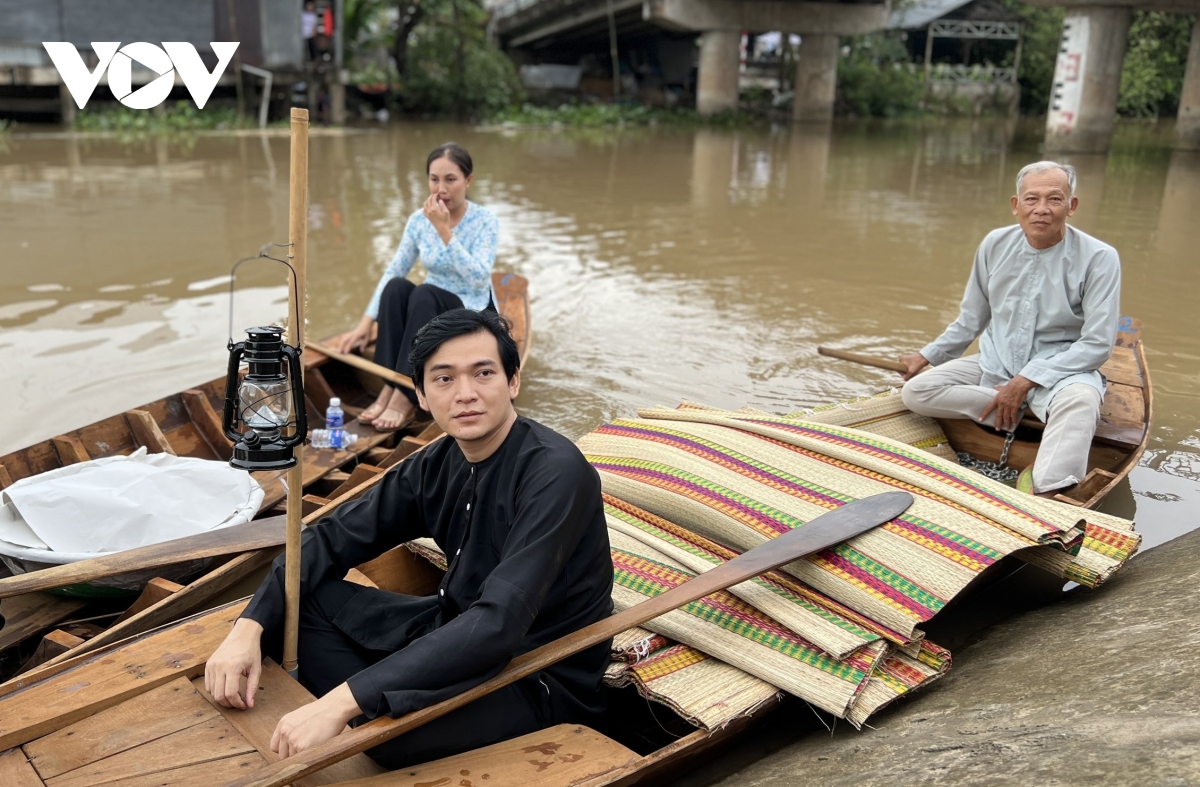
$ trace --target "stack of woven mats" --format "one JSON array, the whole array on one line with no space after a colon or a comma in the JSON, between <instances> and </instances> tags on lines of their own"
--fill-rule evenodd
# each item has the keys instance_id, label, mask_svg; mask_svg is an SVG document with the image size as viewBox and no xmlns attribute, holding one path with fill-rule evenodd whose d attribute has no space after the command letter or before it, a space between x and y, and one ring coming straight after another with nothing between
<instances>
[{"instance_id":1,"label":"stack of woven mats","mask_svg":"<svg viewBox=\"0 0 1200 787\"><path fill-rule=\"evenodd\" d=\"M886 703L942 675L950 666L949 652L925 640L920 627L988 567L1013 552L1086 586L1099 586L1131 556L1141 540L1127 521L1026 495L956 465L937 424L904 410L897 395L885 395L782 418L753 410L723 411L694 405L641 411L637 419L613 421L581 439L579 445L602 477L614 564L614 601L619 610L651 597L712 566L851 500L898 488L913 493L914 503L904 515L862 536L661 617L617 639L608 679L614 685L632 685L706 729L718 728L785 691L857 726Z\"/></svg>"}]
</instances>

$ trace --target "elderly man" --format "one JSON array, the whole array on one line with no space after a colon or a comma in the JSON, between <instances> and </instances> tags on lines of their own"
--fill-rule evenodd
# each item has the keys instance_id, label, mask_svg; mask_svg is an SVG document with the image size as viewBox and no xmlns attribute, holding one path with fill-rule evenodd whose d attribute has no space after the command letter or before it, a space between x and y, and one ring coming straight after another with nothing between
<instances>
[{"instance_id":1,"label":"elderly man","mask_svg":"<svg viewBox=\"0 0 1200 787\"><path fill-rule=\"evenodd\" d=\"M1075 168L1045 161L1026 166L1018 173L1011 209L1020 224L991 231L978 248L958 317L944 333L917 353L900 357L907 368L902 396L906 406L915 412L939 418L969 418L1006 432L1015 429L1026 406L1047 424L1031 475L1034 493L1049 494L1082 481L1106 385L1098 370L1112 354L1119 316L1120 270L1118 254L1112 247L1067 224L1077 207ZM979 354L959 357L981 333ZM937 368L916 376L929 363Z\"/></svg>"}]
</instances>

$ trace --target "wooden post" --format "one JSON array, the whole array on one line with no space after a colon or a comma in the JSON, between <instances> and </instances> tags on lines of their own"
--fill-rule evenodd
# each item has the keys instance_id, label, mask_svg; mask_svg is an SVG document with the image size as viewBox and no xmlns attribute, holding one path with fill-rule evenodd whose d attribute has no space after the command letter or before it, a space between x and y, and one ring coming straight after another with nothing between
<instances>
[{"instance_id":1,"label":"wooden post","mask_svg":"<svg viewBox=\"0 0 1200 787\"><path fill-rule=\"evenodd\" d=\"M612 63L613 97L615 99L619 98L621 92L618 51L618 43L613 0L608 0L607 5L608 34L609 36L610 56Z\"/></svg>"},{"instance_id":2,"label":"wooden post","mask_svg":"<svg viewBox=\"0 0 1200 787\"><path fill-rule=\"evenodd\" d=\"M298 348L301 344L304 321L306 290L306 247L308 204L308 145L309 111L302 108L291 108L291 138L289 220L290 261L295 272L295 288L289 290L289 318L287 342ZM300 575L300 542L302 522L303 474L303 457L304 445L295 448L296 465L287 472L287 521L285 572L286 610L284 634L283 668L293 674L297 668L297 657Z\"/></svg>"},{"instance_id":3,"label":"wooden post","mask_svg":"<svg viewBox=\"0 0 1200 787\"><path fill-rule=\"evenodd\" d=\"M933 31L933 23L930 23L927 28L927 38L924 65L925 80L927 83L930 79L932 53L934 36Z\"/></svg>"},{"instance_id":4,"label":"wooden post","mask_svg":"<svg viewBox=\"0 0 1200 787\"><path fill-rule=\"evenodd\" d=\"M1014 55L1013 70L1013 77L1011 81L1015 84L1019 81L1019 72L1021 61L1023 38L1018 24L1018 37Z\"/></svg>"}]
</instances>

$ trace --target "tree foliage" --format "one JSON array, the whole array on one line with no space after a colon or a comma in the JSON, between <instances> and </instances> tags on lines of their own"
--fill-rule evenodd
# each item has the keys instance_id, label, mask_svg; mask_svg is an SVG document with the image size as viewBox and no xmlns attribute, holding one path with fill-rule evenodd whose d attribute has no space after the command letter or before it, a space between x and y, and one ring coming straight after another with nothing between
<instances>
[{"instance_id":1,"label":"tree foliage","mask_svg":"<svg viewBox=\"0 0 1200 787\"><path fill-rule=\"evenodd\" d=\"M1129 44L1122 71L1118 112L1126 116L1151 118L1172 115L1178 110L1194 17L1158 12L1136 12L1129 33Z\"/></svg>"},{"instance_id":2,"label":"tree foliage","mask_svg":"<svg viewBox=\"0 0 1200 787\"><path fill-rule=\"evenodd\" d=\"M423 0L424 14L420 23L415 26L409 43L408 60L402 98L405 108L427 112L452 113L462 119L487 116L518 103L522 97L517 71L511 60L486 40L485 27L488 15L478 0Z\"/></svg>"},{"instance_id":3,"label":"tree foliage","mask_svg":"<svg viewBox=\"0 0 1200 787\"><path fill-rule=\"evenodd\" d=\"M1060 7L1044 7L1029 5L1013 0L1005 0L1008 7L1019 14L1021 23L1022 49L1018 73L1018 81L1020 88L1020 109L1023 114L1045 114L1048 107L1061 38L1064 9Z\"/></svg>"},{"instance_id":4,"label":"tree foliage","mask_svg":"<svg viewBox=\"0 0 1200 787\"><path fill-rule=\"evenodd\" d=\"M908 51L899 32L891 31L848 39L849 54L838 59L838 108L840 113L861 116L893 117L918 114L926 88L923 74L911 67Z\"/></svg>"},{"instance_id":5,"label":"tree foliage","mask_svg":"<svg viewBox=\"0 0 1200 787\"><path fill-rule=\"evenodd\" d=\"M519 103L523 96L515 67L509 58L487 41L486 26L488 15L480 0L348 0L346 30L353 60L354 48L377 50L382 47L390 55L392 76L400 85L396 100L404 110L416 113L448 114L464 119L490 115Z\"/></svg>"}]
</instances>

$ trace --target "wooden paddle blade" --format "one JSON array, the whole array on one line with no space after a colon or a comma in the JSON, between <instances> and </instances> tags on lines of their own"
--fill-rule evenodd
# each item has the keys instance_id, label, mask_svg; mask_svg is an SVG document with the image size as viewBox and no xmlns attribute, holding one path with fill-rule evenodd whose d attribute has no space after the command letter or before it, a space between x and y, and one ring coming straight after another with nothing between
<instances>
[{"instance_id":1,"label":"wooden paddle blade","mask_svg":"<svg viewBox=\"0 0 1200 787\"><path fill-rule=\"evenodd\" d=\"M550 665L689 602L847 540L902 514L912 504L912 495L897 490L848 503L659 595L514 659L500 674L460 695L396 719L380 717L299 754L262 768L256 773L230 783L227 787L280 787L418 727Z\"/></svg>"}]
</instances>

